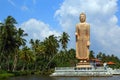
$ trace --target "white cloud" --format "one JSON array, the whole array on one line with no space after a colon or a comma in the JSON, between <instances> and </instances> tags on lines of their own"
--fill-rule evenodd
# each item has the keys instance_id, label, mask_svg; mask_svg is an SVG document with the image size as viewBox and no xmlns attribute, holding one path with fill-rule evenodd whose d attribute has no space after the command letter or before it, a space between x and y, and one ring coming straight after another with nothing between
<instances>
[{"instance_id":1,"label":"white cloud","mask_svg":"<svg viewBox=\"0 0 120 80\"><path fill-rule=\"evenodd\" d=\"M25 11L29 9L28 8L27 6L23 6L22 5L21 10Z\"/></svg>"},{"instance_id":2,"label":"white cloud","mask_svg":"<svg viewBox=\"0 0 120 80\"><path fill-rule=\"evenodd\" d=\"M8 1L11 5L15 7L16 6L14 2L12 0L8 0Z\"/></svg>"},{"instance_id":3,"label":"white cloud","mask_svg":"<svg viewBox=\"0 0 120 80\"><path fill-rule=\"evenodd\" d=\"M26 34L27 32L28 34L29 39L27 40L34 39L38 39L43 40L44 38L49 36L50 35L54 34L55 36L59 36L60 35L59 32L56 31L52 29L51 30L49 25L44 23L44 22L34 19L29 19L29 20L21 24L20 26L24 31L25 29Z\"/></svg>"},{"instance_id":4,"label":"white cloud","mask_svg":"<svg viewBox=\"0 0 120 80\"><path fill-rule=\"evenodd\" d=\"M65 0L58 10L56 11L55 16L58 20L64 31L68 32L70 34L71 38L70 46L73 47L73 44L75 48L75 34L74 36L75 30L75 24L79 22L79 15L81 12L85 12L87 16L87 22L90 23L91 27L91 49L95 51L95 52L99 52L100 51L104 52L108 54L115 54L119 56L120 58L119 52L120 54L120 44L119 46L120 38L119 34L120 30L120 27L117 25L118 21L117 16L115 14L117 11L117 0L103 0L105 1L97 0Z\"/></svg>"}]
</instances>

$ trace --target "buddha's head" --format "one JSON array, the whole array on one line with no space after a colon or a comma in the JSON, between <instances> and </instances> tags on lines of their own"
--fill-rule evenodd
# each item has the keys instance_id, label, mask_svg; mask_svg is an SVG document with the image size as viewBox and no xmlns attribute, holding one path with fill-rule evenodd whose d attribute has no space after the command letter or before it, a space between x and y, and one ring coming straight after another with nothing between
<instances>
[{"instance_id":1,"label":"buddha's head","mask_svg":"<svg viewBox=\"0 0 120 80\"><path fill-rule=\"evenodd\" d=\"M85 22L86 20L86 14L82 12L83 13L81 13L79 18L81 23Z\"/></svg>"}]
</instances>

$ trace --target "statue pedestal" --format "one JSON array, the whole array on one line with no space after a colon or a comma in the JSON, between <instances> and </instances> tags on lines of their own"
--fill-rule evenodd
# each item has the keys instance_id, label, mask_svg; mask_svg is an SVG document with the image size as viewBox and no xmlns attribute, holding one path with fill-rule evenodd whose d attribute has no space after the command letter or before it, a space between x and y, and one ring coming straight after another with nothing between
<instances>
[{"instance_id":1,"label":"statue pedestal","mask_svg":"<svg viewBox=\"0 0 120 80\"><path fill-rule=\"evenodd\" d=\"M92 68L92 67L89 62L80 62L75 66L78 68Z\"/></svg>"}]
</instances>

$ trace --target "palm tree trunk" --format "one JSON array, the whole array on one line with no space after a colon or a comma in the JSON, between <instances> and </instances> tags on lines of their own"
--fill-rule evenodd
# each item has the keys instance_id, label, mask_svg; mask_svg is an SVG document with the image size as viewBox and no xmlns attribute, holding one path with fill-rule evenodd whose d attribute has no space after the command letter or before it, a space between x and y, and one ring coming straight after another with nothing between
<instances>
[{"instance_id":1,"label":"palm tree trunk","mask_svg":"<svg viewBox=\"0 0 120 80\"><path fill-rule=\"evenodd\" d=\"M53 57L49 59L49 61L46 66L46 68L51 68L47 66L54 60L54 58L59 54L56 53Z\"/></svg>"},{"instance_id":2,"label":"palm tree trunk","mask_svg":"<svg viewBox=\"0 0 120 80\"><path fill-rule=\"evenodd\" d=\"M9 62L7 60L7 66L8 64L7 69L7 71L10 71L9 66Z\"/></svg>"},{"instance_id":3,"label":"palm tree trunk","mask_svg":"<svg viewBox=\"0 0 120 80\"><path fill-rule=\"evenodd\" d=\"M9 63L10 59L10 57L9 55L7 59L6 57L7 69L7 71L10 71L10 67Z\"/></svg>"},{"instance_id":4,"label":"palm tree trunk","mask_svg":"<svg viewBox=\"0 0 120 80\"><path fill-rule=\"evenodd\" d=\"M2 54L1 52L0 59L0 64L1 62L0 66L0 70L1 70L2 62Z\"/></svg>"},{"instance_id":5,"label":"palm tree trunk","mask_svg":"<svg viewBox=\"0 0 120 80\"><path fill-rule=\"evenodd\" d=\"M15 50L16 52L15 53L13 65L13 71L12 69L13 73L16 69L17 61L18 54L17 56L17 50Z\"/></svg>"},{"instance_id":6,"label":"palm tree trunk","mask_svg":"<svg viewBox=\"0 0 120 80\"><path fill-rule=\"evenodd\" d=\"M27 65L27 69L29 72L29 62Z\"/></svg>"},{"instance_id":7,"label":"palm tree trunk","mask_svg":"<svg viewBox=\"0 0 120 80\"><path fill-rule=\"evenodd\" d=\"M13 73L16 69L17 59L17 54L15 54L14 58L13 69Z\"/></svg>"},{"instance_id":8,"label":"palm tree trunk","mask_svg":"<svg viewBox=\"0 0 120 80\"><path fill-rule=\"evenodd\" d=\"M35 61L34 67L35 65L34 69L36 72L37 68L37 63Z\"/></svg>"},{"instance_id":9,"label":"palm tree trunk","mask_svg":"<svg viewBox=\"0 0 120 80\"><path fill-rule=\"evenodd\" d=\"M25 65L25 63L23 63L23 67L22 67L21 71L24 71Z\"/></svg>"}]
</instances>

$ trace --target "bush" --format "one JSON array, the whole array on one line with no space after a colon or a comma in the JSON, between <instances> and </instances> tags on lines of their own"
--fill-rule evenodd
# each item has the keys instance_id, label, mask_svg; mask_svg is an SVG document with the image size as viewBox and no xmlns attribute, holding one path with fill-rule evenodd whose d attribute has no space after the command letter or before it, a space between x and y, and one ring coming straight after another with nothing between
<instances>
[{"instance_id":1,"label":"bush","mask_svg":"<svg viewBox=\"0 0 120 80\"><path fill-rule=\"evenodd\" d=\"M16 71L12 73L16 76L22 76L27 75L31 75L33 73L30 71Z\"/></svg>"},{"instance_id":2,"label":"bush","mask_svg":"<svg viewBox=\"0 0 120 80\"><path fill-rule=\"evenodd\" d=\"M1 70L0 69L0 74L7 73L7 71Z\"/></svg>"}]
</instances>

